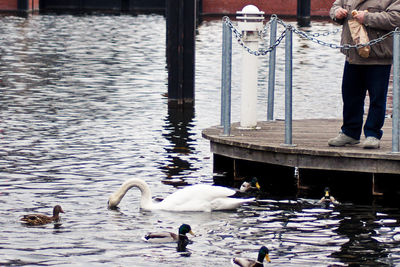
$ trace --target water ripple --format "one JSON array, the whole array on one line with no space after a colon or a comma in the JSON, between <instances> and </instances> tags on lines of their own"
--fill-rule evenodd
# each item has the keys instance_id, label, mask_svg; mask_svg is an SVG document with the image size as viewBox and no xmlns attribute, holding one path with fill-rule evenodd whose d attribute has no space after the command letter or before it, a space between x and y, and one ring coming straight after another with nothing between
<instances>
[{"instance_id":1,"label":"water ripple","mask_svg":"<svg viewBox=\"0 0 400 267\"><path fill-rule=\"evenodd\" d=\"M204 21L199 27L196 39L196 108L183 114L167 107L167 75L165 57L165 18L158 15L121 16L103 15L34 15L26 17L0 16L0 226L2 230L0 241L0 266L133 266L226 266L232 256L256 257L260 245L267 245L271 252L272 266L346 266L353 263L368 266L392 266L400 264L400 231L398 209L348 204L341 207L325 209L315 204L316 200L265 199L254 205L246 205L234 212L192 213L147 212L139 209L140 191L133 188L121 202L119 211L106 209L108 196L128 178L137 177L146 179L155 197L163 198L181 186L199 183L212 183L212 160L208 141L201 137L201 129L219 123L221 20ZM340 81L343 59L338 51L317 48L296 38L294 65L294 117L340 117ZM157 230L176 231L180 223L189 223L196 234L188 248L189 254L177 254L175 244L149 245L140 239L146 232ZM65 212L59 224L36 227L23 226L18 220L26 213L37 212L50 214L54 204L61 204ZM233 120L238 120L241 48L234 44L233 89ZM283 58L278 56L276 116L284 115L283 94ZM259 118L264 120L266 112L266 90L259 90ZM338 27L326 22L313 22L312 30L317 32ZM267 79L259 77L260 88L266 88ZM261 65L266 70L267 58L261 58ZM338 36L330 36L332 42L338 42ZM278 47L278 55L283 55L283 47ZM321 73L321 64L329 70Z\"/></svg>"}]
</instances>

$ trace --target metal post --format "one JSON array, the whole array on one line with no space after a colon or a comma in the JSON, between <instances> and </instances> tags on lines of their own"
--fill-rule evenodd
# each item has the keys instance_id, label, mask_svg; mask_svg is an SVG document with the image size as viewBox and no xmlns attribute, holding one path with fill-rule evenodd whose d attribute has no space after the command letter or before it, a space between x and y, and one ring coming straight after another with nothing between
<instances>
[{"instance_id":1,"label":"metal post","mask_svg":"<svg viewBox=\"0 0 400 267\"><path fill-rule=\"evenodd\" d=\"M222 37L223 41L222 48L222 68L221 91L221 124L224 128L223 133L224 136L230 136L230 132L231 128L230 129L231 119L231 72L232 64L231 66L232 58L232 34L231 30L226 22L224 17L223 26L223 32Z\"/></svg>"},{"instance_id":2,"label":"metal post","mask_svg":"<svg viewBox=\"0 0 400 267\"><path fill-rule=\"evenodd\" d=\"M301 27L308 27L310 26L310 22L311 4L311 0L297 0L297 17L298 25Z\"/></svg>"},{"instance_id":3,"label":"metal post","mask_svg":"<svg viewBox=\"0 0 400 267\"><path fill-rule=\"evenodd\" d=\"M285 145L292 145L292 32L290 24L286 29L285 46Z\"/></svg>"},{"instance_id":4,"label":"metal post","mask_svg":"<svg viewBox=\"0 0 400 267\"><path fill-rule=\"evenodd\" d=\"M399 152L399 135L400 127L399 123L400 109L400 98L399 100L400 94L400 55L400 31L396 30L394 34L393 55L393 107L392 130L392 152Z\"/></svg>"},{"instance_id":5,"label":"metal post","mask_svg":"<svg viewBox=\"0 0 400 267\"><path fill-rule=\"evenodd\" d=\"M243 50L242 63L241 99L241 113L240 128L245 129L256 129L257 123L257 95L258 73L258 59L256 55L250 54L247 50ZM258 32L263 29L264 12L260 12L256 6L252 5L248 5L236 13L241 15L237 17L242 35L244 44L252 51L258 51L259 43L260 40Z\"/></svg>"},{"instance_id":6,"label":"metal post","mask_svg":"<svg viewBox=\"0 0 400 267\"><path fill-rule=\"evenodd\" d=\"M270 52L269 57L269 69L268 90L268 99L267 114L267 118L268 122L273 120L274 106L274 97L275 81L275 77L276 55L276 48ZM277 23L276 17L274 14L271 19L270 32L270 44L271 48L275 43L276 41Z\"/></svg>"},{"instance_id":7,"label":"metal post","mask_svg":"<svg viewBox=\"0 0 400 267\"><path fill-rule=\"evenodd\" d=\"M196 19L195 0L167 0L166 3L167 47L168 86L168 105L179 107L190 106L194 104L194 76L195 54L195 45Z\"/></svg>"},{"instance_id":8,"label":"metal post","mask_svg":"<svg viewBox=\"0 0 400 267\"><path fill-rule=\"evenodd\" d=\"M29 0L18 0L17 3L18 12L19 11L28 11L29 9Z\"/></svg>"},{"instance_id":9,"label":"metal post","mask_svg":"<svg viewBox=\"0 0 400 267\"><path fill-rule=\"evenodd\" d=\"M221 64L222 62L221 69L221 112L220 117L221 115L220 122L220 126L224 126L225 115L224 110L225 112L225 100L226 96L225 94L226 92L225 87L226 71L226 67L225 63L226 59L225 60L226 52L226 45L225 41L226 35L226 25L225 16L222 20L222 59Z\"/></svg>"}]
</instances>

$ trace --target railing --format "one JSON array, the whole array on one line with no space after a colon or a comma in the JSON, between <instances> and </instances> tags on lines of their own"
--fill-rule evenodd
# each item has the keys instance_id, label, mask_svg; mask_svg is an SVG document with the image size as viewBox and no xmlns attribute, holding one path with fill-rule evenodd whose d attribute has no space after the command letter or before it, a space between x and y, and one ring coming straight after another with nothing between
<instances>
[{"instance_id":1,"label":"railing","mask_svg":"<svg viewBox=\"0 0 400 267\"><path fill-rule=\"evenodd\" d=\"M274 14L259 34L267 32L270 26L270 46L266 49L252 50L243 39L243 34L235 28L228 17L223 18L222 58L221 97L221 124L224 136L230 136L231 128L231 91L232 47L232 33L245 51L254 56L263 56L269 54L268 100L267 115L267 120L273 120L275 76L276 49L285 37L285 141L284 146L295 146L292 142L292 37L293 33L297 34L304 38L323 46L335 49L357 49L362 47L374 45L393 35L393 103L392 126L392 153L400 153L400 48L400 30L397 28L377 39L371 40L368 43L353 45L348 44L340 45L328 43L317 38L320 36L325 36L339 32L339 29L331 32L309 34L294 27L281 20ZM279 22L285 29L277 39L277 25Z\"/></svg>"}]
</instances>

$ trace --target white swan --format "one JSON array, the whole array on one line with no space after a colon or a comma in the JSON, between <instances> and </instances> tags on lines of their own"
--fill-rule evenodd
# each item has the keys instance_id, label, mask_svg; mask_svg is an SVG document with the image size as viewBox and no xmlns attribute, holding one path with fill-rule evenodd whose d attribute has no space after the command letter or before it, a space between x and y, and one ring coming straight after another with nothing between
<instances>
[{"instance_id":1,"label":"white swan","mask_svg":"<svg viewBox=\"0 0 400 267\"><path fill-rule=\"evenodd\" d=\"M162 201L158 203L153 202L150 189L146 182L137 178L132 178L123 183L122 186L109 197L108 204L108 208L116 208L128 190L133 187L139 188L141 192L141 199L140 208L147 210L157 210L180 211L200 211L209 212L215 210L230 210L235 209L244 203L253 201L254 198L241 199L228 197L235 194L235 190L219 186L206 185L202 184L188 186L175 192L168 196Z\"/></svg>"}]
</instances>

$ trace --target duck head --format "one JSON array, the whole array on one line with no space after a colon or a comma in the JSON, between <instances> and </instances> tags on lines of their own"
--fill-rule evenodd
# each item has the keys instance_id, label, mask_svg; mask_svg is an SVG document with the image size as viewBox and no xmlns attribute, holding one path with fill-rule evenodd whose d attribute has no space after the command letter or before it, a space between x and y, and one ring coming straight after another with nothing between
<instances>
[{"instance_id":1,"label":"duck head","mask_svg":"<svg viewBox=\"0 0 400 267\"><path fill-rule=\"evenodd\" d=\"M186 224L182 224L179 228L179 232L178 230L179 236L186 236L187 233L189 233L194 236L196 235L192 232L191 227L190 225Z\"/></svg>"},{"instance_id":2,"label":"duck head","mask_svg":"<svg viewBox=\"0 0 400 267\"><path fill-rule=\"evenodd\" d=\"M264 260L264 258L267 262L271 262L269 256L269 251L267 247L263 246L262 246L259 251L258 257L257 261L262 263Z\"/></svg>"}]
</instances>

